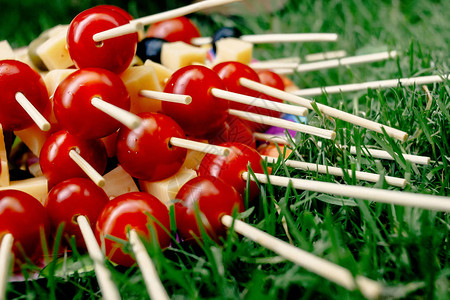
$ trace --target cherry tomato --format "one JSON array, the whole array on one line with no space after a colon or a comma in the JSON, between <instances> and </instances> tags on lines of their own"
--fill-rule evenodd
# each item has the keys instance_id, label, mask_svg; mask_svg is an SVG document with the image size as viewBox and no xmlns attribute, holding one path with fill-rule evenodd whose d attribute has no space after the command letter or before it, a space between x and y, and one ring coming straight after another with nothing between
<instances>
[{"instance_id":1,"label":"cherry tomato","mask_svg":"<svg viewBox=\"0 0 450 300\"><path fill-rule=\"evenodd\" d=\"M10 233L13 235L14 239L13 251L16 257L17 263L24 262L26 257L33 259L41 252L41 233L47 238L50 226L46 210L38 200L32 196L24 192L16 190L5 190L0 192L0 242L5 234Z\"/></svg>"},{"instance_id":2,"label":"cherry tomato","mask_svg":"<svg viewBox=\"0 0 450 300\"><path fill-rule=\"evenodd\" d=\"M16 92L21 92L45 118L50 112L50 102L45 84L40 75L26 64L16 60L0 60L0 103L1 107L0 112L0 123L5 131L21 130L30 126L35 123L29 116L27 112L19 105L15 98Z\"/></svg>"},{"instance_id":3,"label":"cherry tomato","mask_svg":"<svg viewBox=\"0 0 450 300\"><path fill-rule=\"evenodd\" d=\"M136 178L152 181L158 181L170 177L179 170L185 159L187 151L183 148L170 146L169 142L171 137L185 138L185 134L179 125L172 119L166 115L150 112L137 115L143 119L141 126L133 130L123 127L120 129L117 141L117 157L122 167L132 176Z\"/></svg>"},{"instance_id":4,"label":"cherry tomato","mask_svg":"<svg viewBox=\"0 0 450 300\"><path fill-rule=\"evenodd\" d=\"M201 138L215 133L218 129L222 127L228 115L228 102L214 97L210 91L212 88L225 89L223 82L215 72L205 67L192 65L177 70L169 79L163 92L190 95L193 101L188 105L173 103L162 101L162 109L163 113L171 117L185 130L186 134Z\"/></svg>"},{"instance_id":5,"label":"cherry tomato","mask_svg":"<svg viewBox=\"0 0 450 300\"><path fill-rule=\"evenodd\" d=\"M250 165L252 170L256 173L264 173L261 164L261 157L256 150L246 145L239 143L224 143L219 146L222 146L230 148L231 152L228 156L220 156L209 154L205 155L200 164L198 172L200 176L211 176L219 178L231 185L244 197L246 186L246 181L242 179L242 173L247 172L248 168L247 166ZM252 182L250 184L249 199L253 200L259 193L256 183Z\"/></svg>"},{"instance_id":6,"label":"cherry tomato","mask_svg":"<svg viewBox=\"0 0 450 300\"><path fill-rule=\"evenodd\" d=\"M216 135L210 139L209 138L209 143L217 145L227 142L236 142L245 144L250 147L255 148L256 144L255 138L251 129L240 119L233 116L229 116L222 129L220 129Z\"/></svg>"},{"instance_id":7,"label":"cherry tomato","mask_svg":"<svg viewBox=\"0 0 450 300\"><path fill-rule=\"evenodd\" d=\"M128 20L130 21L134 19L127 11L117 6L113 5L110 5L104 4L102 5L97 5L96 8L104 8L112 10L120 14Z\"/></svg>"},{"instance_id":8,"label":"cherry tomato","mask_svg":"<svg viewBox=\"0 0 450 300\"><path fill-rule=\"evenodd\" d=\"M53 232L55 232L60 224L64 222L64 235L69 242L72 235L75 237L76 244L78 249L86 249L85 243L78 225L75 219L80 215L85 216L93 229L98 217L106 204L110 201L104 190L90 180L83 178L72 178L61 182L51 189L48 195L46 206Z\"/></svg>"},{"instance_id":9,"label":"cherry tomato","mask_svg":"<svg viewBox=\"0 0 450 300\"><path fill-rule=\"evenodd\" d=\"M70 75L60 83L54 94L54 111L57 119L62 128L74 135L88 139L94 139L107 136L113 133L120 127L120 123L102 111L93 106L91 103L92 98L97 97L125 110L130 110L130 97L126 88L120 77L110 71L98 68L87 68L78 70Z\"/></svg>"},{"instance_id":10,"label":"cherry tomato","mask_svg":"<svg viewBox=\"0 0 450 300\"><path fill-rule=\"evenodd\" d=\"M147 37L154 37L164 39L169 42L173 42L182 41L186 43L190 44L193 38L200 37L200 33L198 29L187 17L183 16L167 20L166 20L152 24L148 29L147 33Z\"/></svg>"},{"instance_id":11,"label":"cherry tomato","mask_svg":"<svg viewBox=\"0 0 450 300\"><path fill-rule=\"evenodd\" d=\"M132 192L117 197L110 201L104 208L97 221L95 234L99 243L104 243L107 257L113 262L123 266L130 266L134 264L134 261L124 249L124 245L112 240L107 237L107 235L127 241L129 229L134 229L142 239L149 241L153 238L157 238L161 248L165 248L169 246L170 242L170 237L165 230L170 231L170 220L167 207L155 197L149 194L141 192ZM152 237L151 226L155 226L156 237ZM158 222L163 226L161 227Z\"/></svg>"},{"instance_id":12,"label":"cherry tomato","mask_svg":"<svg viewBox=\"0 0 450 300\"><path fill-rule=\"evenodd\" d=\"M39 160L41 168L43 173L49 181L49 187L52 187L56 184L67 179L78 177L86 178L87 176L84 172L69 156L70 150L74 149L95 169L101 174L105 171L107 160L106 150L104 144L98 140L87 140L74 136L63 130L61 130L51 135L44 144L41 150Z\"/></svg>"},{"instance_id":13,"label":"cherry tomato","mask_svg":"<svg viewBox=\"0 0 450 300\"><path fill-rule=\"evenodd\" d=\"M181 237L185 240L191 240L195 237L201 237L201 231L197 220L202 220L202 224L208 235L215 240L219 242L219 237L223 237L226 233L226 229L221 222L221 217L225 215L232 215L234 211L241 212L245 209L241 196L232 186L213 176L200 176L192 179L183 185L177 194L176 199L181 201L175 203L175 217L178 231Z\"/></svg>"},{"instance_id":14,"label":"cherry tomato","mask_svg":"<svg viewBox=\"0 0 450 300\"><path fill-rule=\"evenodd\" d=\"M97 43L93 39L93 35L97 33L129 23L129 20L120 13L109 8L93 7L82 12L73 19L68 30L67 41L68 50L71 57L75 64L78 68L97 67L109 70L115 73L121 73L129 66L135 54L138 37L137 33L130 34L110 39Z\"/></svg>"}]
</instances>

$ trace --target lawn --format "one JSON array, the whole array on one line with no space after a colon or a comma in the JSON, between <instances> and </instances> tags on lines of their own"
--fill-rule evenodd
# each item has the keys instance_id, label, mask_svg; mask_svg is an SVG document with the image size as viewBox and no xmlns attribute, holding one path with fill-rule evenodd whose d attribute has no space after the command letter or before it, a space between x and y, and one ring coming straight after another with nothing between
<instances>
[{"instance_id":1,"label":"lawn","mask_svg":"<svg viewBox=\"0 0 450 300\"><path fill-rule=\"evenodd\" d=\"M363 275L383 284L385 298L444 299L450 295L450 214L378 203L268 185L260 185L261 195L254 208L249 208L243 219L255 226L316 255L349 269L354 275ZM308 54L325 51L346 50L349 55L395 50L400 54L398 58L383 62L296 74L290 77L297 86L302 88L424 75L449 73L450 1L364 1L360 0L338 1L288 0L286 7L276 12L257 15L244 12L240 15L199 14L191 16L205 36L224 26L237 26L244 34L257 33L334 32L340 34L337 43L255 45L255 58L264 59L294 56L303 58ZM316 143L321 139L302 134L296 136L296 151L291 158L312 162L406 178L409 182L404 190L409 192L450 196L450 85L446 83L428 85L430 96L420 87L403 87L315 97L317 101L408 132L410 137L404 142L311 112L308 117L308 123L337 131L336 143L324 140L320 146ZM174 299L210 298L227 299L363 298L359 291L349 291L284 259L243 237L232 232L220 245L206 239L201 246L175 244L163 252L150 242L148 248L169 295ZM61 23L68 23L79 12L102 1L38 1L24 0L17 3L1 0L0 40L6 39L15 47L25 46L43 30ZM39 280L10 284L8 288L8 299L96 299L101 297L89 258L75 252L67 265L75 269L64 271L62 258L45 268ZM127 269L110 267L123 299L142 299L148 296L138 267ZM286 176L397 190L383 182L373 183L295 170L280 163L273 166L275 174ZM135 18L176 6L180 3L173 0L159 6L139 1L110 1L128 10ZM386 150L396 158L392 161L380 160L364 155L363 150L367 145ZM401 153L430 156L430 165L416 165L405 160ZM358 154L352 155L345 149L338 149L335 144L356 146ZM286 221L289 237L281 224L283 217ZM282 209L278 214L276 204Z\"/></svg>"}]
</instances>

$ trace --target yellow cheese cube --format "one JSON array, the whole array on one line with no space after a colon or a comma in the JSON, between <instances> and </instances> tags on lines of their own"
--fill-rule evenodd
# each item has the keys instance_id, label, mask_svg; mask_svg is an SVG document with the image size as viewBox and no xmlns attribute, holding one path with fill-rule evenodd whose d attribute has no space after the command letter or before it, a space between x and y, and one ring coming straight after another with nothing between
<instances>
[{"instance_id":1,"label":"yellow cheese cube","mask_svg":"<svg viewBox=\"0 0 450 300\"><path fill-rule=\"evenodd\" d=\"M224 38L216 42L216 58L214 62L216 64L227 61L235 61L240 62L244 64L249 64L252 58L253 44L248 42L246 42L236 38Z\"/></svg>"},{"instance_id":2,"label":"yellow cheese cube","mask_svg":"<svg viewBox=\"0 0 450 300\"><path fill-rule=\"evenodd\" d=\"M131 192L137 192L139 191L132 177L119 165L119 166L109 172L103 176L105 180L105 185L103 189L110 199L112 199L123 194Z\"/></svg>"},{"instance_id":3,"label":"yellow cheese cube","mask_svg":"<svg viewBox=\"0 0 450 300\"><path fill-rule=\"evenodd\" d=\"M48 72L48 73L43 76L44 81L46 85L49 96L51 98L58 86L65 78L77 70L75 69L55 69Z\"/></svg>"},{"instance_id":4,"label":"yellow cheese cube","mask_svg":"<svg viewBox=\"0 0 450 300\"><path fill-rule=\"evenodd\" d=\"M126 87L131 99L131 105L130 112L137 114L143 112L161 112L161 101L159 100L151 99L140 96L140 91L144 90L163 91L157 77L154 67L150 65L139 66L131 67L124 71L120 76Z\"/></svg>"},{"instance_id":5,"label":"yellow cheese cube","mask_svg":"<svg viewBox=\"0 0 450 300\"><path fill-rule=\"evenodd\" d=\"M3 130L1 124L0 125L0 164L1 162L0 168L1 166L0 173L0 187L4 187L9 186L10 183L9 174L7 155L4 137Z\"/></svg>"},{"instance_id":6,"label":"yellow cheese cube","mask_svg":"<svg viewBox=\"0 0 450 300\"><path fill-rule=\"evenodd\" d=\"M15 56L13 51L8 41L4 40L5 41L0 41L0 60L13 59L15 59Z\"/></svg>"},{"instance_id":7,"label":"yellow cheese cube","mask_svg":"<svg viewBox=\"0 0 450 300\"><path fill-rule=\"evenodd\" d=\"M35 123L33 125L25 129L18 131L14 131L14 134L21 139L24 144L28 147L33 154L39 157L39 155L43 145L48 137L51 136L49 132L42 131Z\"/></svg>"},{"instance_id":8,"label":"yellow cheese cube","mask_svg":"<svg viewBox=\"0 0 450 300\"><path fill-rule=\"evenodd\" d=\"M44 206L46 201L48 192L48 180L44 177L36 177L32 178L18 181L12 181L8 187L0 187L0 191L7 190L19 190L29 194L39 200Z\"/></svg>"},{"instance_id":9,"label":"yellow cheese cube","mask_svg":"<svg viewBox=\"0 0 450 300\"><path fill-rule=\"evenodd\" d=\"M183 168L173 176L163 180L159 181L149 182L151 181L140 180L139 183L141 190L150 194L157 198L169 208L172 204L171 200L175 199L176 195L182 186L188 181L198 176L194 170Z\"/></svg>"},{"instance_id":10,"label":"yellow cheese cube","mask_svg":"<svg viewBox=\"0 0 450 300\"><path fill-rule=\"evenodd\" d=\"M149 65L153 67L156 73L156 75L162 89L164 89L165 86L168 79L172 76L173 72L173 71L158 63L154 62L150 60L146 60L144 64L145 65Z\"/></svg>"},{"instance_id":11,"label":"yellow cheese cube","mask_svg":"<svg viewBox=\"0 0 450 300\"><path fill-rule=\"evenodd\" d=\"M66 30L59 30L55 35L51 37L37 48L36 51L37 54L42 60L49 70L58 69L64 69L69 67L73 65L72 59L70 57L66 44Z\"/></svg>"},{"instance_id":12,"label":"yellow cheese cube","mask_svg":"<svg viewBox=\"0 0 450 300\"><path fill-rule=\"evenodd\" d=\"M198 63L205 64L206 60L207 49L203 48L196 47L180 41L178 42L168 43L164 43L162 47L161 58L161 63L168 68L175 71L183 67L191 65L194 63Z\"/></svg>"}]
</instances>

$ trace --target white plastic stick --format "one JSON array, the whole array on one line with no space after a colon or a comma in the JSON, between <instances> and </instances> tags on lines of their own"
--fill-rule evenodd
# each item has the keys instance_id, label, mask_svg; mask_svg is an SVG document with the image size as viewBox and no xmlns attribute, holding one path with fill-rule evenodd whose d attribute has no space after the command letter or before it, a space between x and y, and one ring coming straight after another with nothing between
<instances>
[{"instance_id":1,"label":"white plastic stick","mask_svg":"<svg viewBox=\"0 0 450 300\"><path fill-rule=\"evenodd\" d=\"M215 97L235 102L241 103L266 109L294 115L299 116L306 116L308 112L307 108L277 102L258 98L248 96L215 88L211 88L211 94Z\"/></svg>"},{"instance_id":2,"label":"white plastic stick","mask_svg":"<svg viewBox=\"0 0 450 300\"><path fill-rule=\"evenodd\" d=\"M150 299L157 300L168 300L170 299L160 279L154 264L138 235L134 229L131 229L129 235L129 240L137 262L143 276L144 280Z\"/></svg>"},{"instance_id":3,"label":"white plastic stick","mask_svg":"<svg viewBox=\"0 0 450 300\"><path fill-rule=\"evenodd\" d=\"M342 168L311 163L304 162L292 160L284 160L285 165L291 167L307 171L316 172L324 174L328 174L341 177L344 177L344 171ZM378 182L381 176L379 174L360 171L355 171L355 178L359 180L363 180L371 182ZM406 185L406 179L390 176L385 176L386 183L390 185L399 187L404 188ZM265 159L270 163L276 163L278 159L277 157L261 156ZM347 170L347 174L351 177L353 176L352 170Z\"/></svg>"},{"instance_id":4,"label":"white plastic stick","mask_svg":"<svg viewBox=\"0 0 450 300\"><path fill-rule=\"evenodd\" d=\"M142 119L136 115L128 111L111 104L97 97L91 98L91 104L98 109L102 111L127 127L131 130L133 130L140 126L142 122Z\"/></svg>"},{"instance_id":5,"label":"white plastic stick","mask_svg":"<svg viewBox=\"0 0 450 300\"><path fill-rule=\"evenodd\" d=\"M170 138L170 143L171 145L184 148L201 152L208 153L216 155L224 156L228 156L230 153L230 149L226 147L199 142L194 141L175 137L171 137L173 138Z\"/></svg>"},{"instance_id":6,"label":"white plastic stick","mask_svg":"<svg viewBox=\"0 0 450 300\"><path fill-rule=\"evenodd\" d=\"M118 290L111 278L111 274L109 270L105 265L105 258L97 242L91 227L85 216L79 215L76 220L78 224L87 248L90 257L94 263L94 268L99 285L104 299L113 300L120 300L121 298Z\"/></svg>"},{"instance_id":7,"label":"white plastic stick","mask_svg":"<svg viewBox=\"0 0 450 300\"><path fill-rule=\"evenodd\" d=\"M449 79L449 73L444 75L440 75L422 76L416 77L395 79L383 80L360 83L340 85L331 86L316 88L301 89L296 91L292 91L293 94L300 96L316 96L324 94L331 94L351 92L359 91L363 91L369 89L380 89L391 88L399 86L408 86L415 85L417 86L427 84L442 82Z\"/></svg>"},{"instance_id":8,"label":"white plastic stick","mask_svg":"<svg viewBox=\"0 0 450 300\"><path fill-rule=\"evenodd\" d=\"M249 42L254 44L269 43L275 43L298 42L332 42L337 41L338 35L334 33L282 33L278 34L265 34L243 35L239 37L244 41Z\"/></svg>"},{"instance_id":9,"label":"white plastic stick","mask_svg":"<svg viewBox=\"0 0 450 300\"><path fill-rule=\"evenodd\" d=\"M97 186L102 187L105 185L105 180L89 163L74 149L73 149L69 151L69 156L86 174Z\"/></svg>"},{"instance_id":10,"label":"white plastic stick","mask_svg":"<svg viewBox=\"0 0 450 300\"><path fill-rule=\"evenodd\" d=\"M303 124L276 118L258 114L231 109L229 109L229 114L236 116L240 118L254 122L277 127L288 129L304 133L309 134L328 139L334 140L337 134L333 131L315 127L313 126Z\"/></svg>"},{"instance_id":11,"label":"white plastic stick","mask_svg":"<svg viewBox=\"0 0 450 300\"><path fill-rule=\"evenodd\" d=\"M381 295L383 288L381 284L364 276L359 276L354 277L351 272L347 269L287 243L266 233L254 227L239 220L234 219L228 215L224 215L221 220L222 224L229 228L233 226L234 231L273 251L282 257L318 275L343 287L351 291L359 289L364 296L370 299L378 298Z\"/></svg>"},{"instance_id":12,"label":"white plastic stick","mask_svg":"<svg viewBox=\"0 0 450 300\"><path fill-rule=\"evenodd\" d=\"M358 186L347 185L341 184L295 178L290 178L278 176L262 174L255 174L258 181L262 183L270 183L277 186L287 186L291 183L294 188L298 189L330 194L384 203L421 208L437 211L450 212L450 197L441 196L388 190ZM254 180L253 176L245 171L241 177L245 180Z\"/></svg>"},{"instance_id":13,"label":"white plastic stick","mask_svg":"<svg viewBox=\"0 0 450 300\"><path fill-rule=\"evenodd\" d=\"M30 117L42 131L49 131L51 127L50 123L46 120L43 116L34 106L24 95L23 93L19 92L18 91L15 95L16 100L20 105L27 113Z\"/></svg>"},{"instance_id":14,"label":"white plastic stick","mask_svg":"<svg viewBox=\"0 0 450 300\"><path fill-rule=\"evenodd\" d=\"M6 290L8 282L9 275L10 269L10 264L12 257L12 248L14 240L12 234L8 233L3 236L0 248L0 300L6 299Z\"/></svg>"},{"instance_id":15,"label":"white plastic stick","mask_svg":"<svg viewBox=\"0 0 450 300\"><path fill-rule=\"evenodd\" d=\"M382 128L384 128L389 136L400 140L405 141L408 136L407 133L391 127L345 112L316 102L317 107L322 113L348 122L379 133L383 133ZM259 83L245 78L240 78L239 82L245 87L256 90L256 89L265 94L274 97L279 97L281 92L283 95L283 100L286 101L303 106L309 109L313 109L312 104L314 101L289 93Z\"/></svg>"},{"instance_id":16,"label":"white plastic stick","mask_svg":"<svg viewBox=\"0 0 450 300\"><path fill-rule=\"evenodd\" d=\"M203 1L168 11L144 17L133 20L128 24L124 25L111 29L98 33L93 36L93 41L98 42L120 36L136 32L145 25L149 25L157 22L182 16L206 9L235 2L242 1L240 0L209 0L207 1Z\"/></svg>"},{"instance_id":17,"label":"white plastic stick","mask_svg":"<svg viewBox=\"0 0 450 300\"><path fill-rule=\"evenodd\" d=\"M155 91L149 90L140 90L139 95L144 97L158 100L181 104L188 105L192 102L192 97L188 95L184 95L169 93Z\"/></svg>"},{"instance_id":18,"label":"white plastic stick","mask_svg":"<svg viewBox=\"0 0 450 300\"><path fill-rule=\"evenodd\" d=\"M296 72L306 72L325 69L333 68L341 66L346 66L358 64L368 63L386 60L391 58L395 58L397 55L396 51L384 52L370 54L354 56L341 58L309 63L301 64L297 67Z\"/></svg>"}]
</instances>

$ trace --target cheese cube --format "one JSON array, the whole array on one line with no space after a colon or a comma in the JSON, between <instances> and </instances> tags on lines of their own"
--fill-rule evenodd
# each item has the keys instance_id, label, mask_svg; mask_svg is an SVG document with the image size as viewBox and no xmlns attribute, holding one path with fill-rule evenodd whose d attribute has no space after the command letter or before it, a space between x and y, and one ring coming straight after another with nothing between
<instances>
[{"instance_id":1,"label":"cheese cube","mask_svg":"<svg viewBox=\"0 0 450 300\"><path fill-rule=\"evenodd\" d=\"M168 68L175 71L183 67L191 65L194 63L198 63L205 64L206 60L207 49L203 48L196 47L180 41L178 42L168 43L164 43L162 47L161 58L161 63Z\"/></svg>"},{"instance_id":2,"label":"cheese cube","mask_svg":"<svg viewBox=\"0 0 450 300\"><path fill-rule=\"evenodd\" d=\"M144 65L148 65L153 67L155 71L156 75L162 89L164 89L165 86L168 79L172 76L173 72L173 71L162 65L158 63L154 62L150 60L146 60L144 64Z\"/></svg>"},{"instance_id":3,"label":"cheese cube","mask_svg":"<svg viewBox=\"0 0 450 300\"><path fill-rule=\"evenodd\" d=\"M16 58L15 57L14 53L8 41L4 40L5 41L0 41L0 60L12 59Z\"/></svg>"},{"instance_id":4,"label":"cheese cube","mask_svg":"<svg viewBox=\"0 0 450 300\"><path fill-rule=\"evenodd\" d=\"M50 132L48 130L47 132L43 131L35 124L25 129L18 131L14 131L14 134L21 139L24 144L28 147L33 154L39 157L39 155L43 145L48 137L50 136Z\"/></svg>"},{"instance_id":5,"label":"cheese cube","mask_svg":"<svg viewBox=\"0 0 450 300\"><path fill-rule=\"evenodd\" d=\"M246 42L236 38L224 38L216 42L216 58L214 62L216 64L227 61L235 61L240 62L244 64L249 64L252 59L253 43Z\"/></svg>"},{"instance_id":6,"label":"cheese cube","mask_svg":"<svg viewBox=\"0 0 450 300\"><path fill-rule=\"evenodd\" d=\"M1 166L0 173L0 187L4 187L9 186L10 182L9 174L9 170L5 142L3 131L1 124L0 125L0 164L1 162L0 168Z\"/></svg>"},{"instance_id":7,"label":"cheese cube","mask_svg":"<svg viewBox=\"0 0 450 300\"><path fill-rule=\"evenodd\" d=\"M157 77L154 67L150 65L139 66L131 67L124 71L120 76L126 87L131 99L131 105L130 112L137 114L143 112L161 112L161 101L159 100L151 99L140 96L140 91L144 90L163 91Z\"/></svg>"},{"instance_id":8,"label":"cheese cube","mask_svg":"<svg viewBox=\"0 0 450 300\"><path fill-rule=\"evenodd\" d=\"M112 199L123 194L131 192L139 192L138 188L132 177L119 165L114 169L109 172L103 176L105 180L105 185L103 189L110 199Z\"/></svg>"},{"instance_id":9,"label":"cheese cube","mask_svg":"<svg viewBox=\"0 0 450 300\"><path fill-rule=\"evenodd\" d=\"M73 63L66 46L66 30L59 30L55 35L51 37L37 48L36 51L37 54L42 60L49 70L58 69L64 69L69 67L73 65Z\"/></svg>"},{"instance_id":10,"label":"cheese cube","mask_svg":"<svg viewBox=\"0 0 450 300\"><path fill-rule=\"evenodd\" d=\"M160 181L156 181L152 182L143 180L139 180L139 185L142 191L151 194L157 198L169 208L172 204L171 200L175 199L176 195L183 185L188 181L198 176L194 170L183 168L174 175L166 179Z\"/></svg>"},{"instance_id":11,"label":"cheese cube","mask_svg":"<svg viewBox=\"0 0 450 300\"><path fill-rule=\"evenodd\" d=\"M198 168L203 158L206 154L207 153L193 150L187 150L186 158L181 168L185 168L194 170L198 170Z\"/></svg>"},{"instance_id":12,"label":"cheese cube","mask_svg":"<svg viewBox=\"0 0 450 300\"><path fill-rule=\"evenodd\" d=\"M58 86L65 78L77 70L75 69L55 69L48 72L48 73L43 76L44 81L46 85L49 96L50 97L52 97Z\"/></svg>"},{"instance_id":13,"label":"cheese cube","mask_svg":"<svg viewBox=\"0 0 450 300\"><path fill-rule=\"evenodd\" d=\"M42 176L43 177L38 177L17 181L12 181L8 187L0 187L0 191L7 190L19 190L29 194L34 197L38 200L45 206L48 192L48 182L46 178Z\"/></svg>"}]
</instances>

